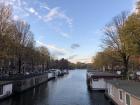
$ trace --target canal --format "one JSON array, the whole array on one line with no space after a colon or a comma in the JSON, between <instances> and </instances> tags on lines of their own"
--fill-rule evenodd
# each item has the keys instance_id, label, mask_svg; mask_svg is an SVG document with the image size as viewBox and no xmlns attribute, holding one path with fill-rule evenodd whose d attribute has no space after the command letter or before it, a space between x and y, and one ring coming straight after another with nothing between
<instances>
[{"instance_id":1,"label":"canal","mask_svg":"<svg viewBox=\"0 0 140 105\"><path fill-rule=\"evenodd\" d=\"M0 105L110 105L106 99L104 98L104 94L101 92L90 92L87 90L86 83L86 70L73 70L75 71L70 71L70 73L69 74L55 80L52 80L37 87L29 90L23 93L12 97L1 102L0 101Z\"/></svg>"}]
</instances>

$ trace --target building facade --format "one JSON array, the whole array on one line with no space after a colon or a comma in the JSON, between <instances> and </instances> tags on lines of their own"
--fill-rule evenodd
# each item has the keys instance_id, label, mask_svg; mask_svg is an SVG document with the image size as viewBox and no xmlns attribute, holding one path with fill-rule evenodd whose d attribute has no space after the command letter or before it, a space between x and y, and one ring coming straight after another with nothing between
<instances>
[{"instance_id":1,"label":"building facade","mask_svg":"<svg viewBox=\"0 0 140 105\"><path fill-rule=\"evenodd\" d=\"M117 105L140 105L140 88L139 90L140 83L136 82L129 81L117 80L110 80L112 81L107 81L107 85L106 83L107 88L106 93L110 99L112 99L113 102Z\"/></svg>"}]
</instances>

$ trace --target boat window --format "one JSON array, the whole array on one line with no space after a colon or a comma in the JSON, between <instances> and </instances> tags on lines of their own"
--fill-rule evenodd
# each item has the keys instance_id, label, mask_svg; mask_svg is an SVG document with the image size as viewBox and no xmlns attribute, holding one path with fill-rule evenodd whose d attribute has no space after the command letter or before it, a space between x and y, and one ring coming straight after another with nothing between
<instances>
[{"instance_id":1,"label":"boat window","mask_svg":"<svg viewBox=\"0 0 140 105\"><path fill-rule=\"evenodd\" d=\"M93 81L98 81L98 79L93 79Z\"/></svg>"},{"instance_id":2,"label":"boat window","mask_svg":"<svg viewBox=\"0 0 140 105\"><path fill-rule=\"evenodd\" d=\"M113 88L111 84L110 86L110 95L114 96L113 95Z\"/></svg>"},{"instance_id":3,"label":"boat window","mask_svg":"<svg viewBox=\"0 0 140 105\"><path fill-rule=\"evenodd\" d=\"M122 90L119 90L119 98L122 102L123 98L123 94Z\"/></svg>"},{"instance_id":4,"label":"boat window","mask_svg":"<svg viewBox=\"0 0 140 105\"><path fill-rule=\"evenodd\" d=\"M131 105L130 102L130 95L128 94L127 93L125 99L126 97L126 105Z\"/></svg>"},{"instance_id":5,"label":"boat window","mask_svg":"<svg viewBox=\"0 0 140 105\"><path fill-rule=\"evenodd\" d=\"M3 93L3 86L0 86L0 95L4 94Z\"/></svg>"}]
</instances>

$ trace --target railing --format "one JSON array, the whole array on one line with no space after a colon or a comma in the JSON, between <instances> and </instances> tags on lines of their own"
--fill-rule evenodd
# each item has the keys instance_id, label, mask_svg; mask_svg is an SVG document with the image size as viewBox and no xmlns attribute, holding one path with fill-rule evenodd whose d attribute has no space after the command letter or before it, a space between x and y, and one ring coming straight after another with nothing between
<instances>
[{"instance_id":1,"label":"railing","mask_svg":"<svg viewBox=\"0 0 140 105\"><path fill-rule=\"evenodd\" d=\"M46 72L42 72L44 73L31 73L27 75L25 74L17 74L4 76L0 76L0 80L4 80L8 81L15 80L21 80L34 77L37 76L44 75L48 73Z\"/></svg>"}]
</instances>

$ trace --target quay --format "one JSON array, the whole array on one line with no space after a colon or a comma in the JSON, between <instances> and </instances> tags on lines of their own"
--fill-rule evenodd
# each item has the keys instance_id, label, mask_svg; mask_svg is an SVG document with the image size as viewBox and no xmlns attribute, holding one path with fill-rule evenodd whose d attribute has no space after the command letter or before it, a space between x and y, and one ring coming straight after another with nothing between
<instances>
[{"instance_id":1,"label":"quay","mask_svg":"<svg viewBox=\"0 0 140 105\"><path fill-rule=\"evenodd\" d=\"M116 105L140 105L140 82L132 80L122 80L121 75L108 73L107 72L95 71L88 71L87 74L87 83L88 89L93 90L94 90L94 92L98 90L98 91L102 91L103 89L104 93L105 96L111 104Z\"/></svg>"},{"instance_id":2,"label":"quay","mask_svg":"<svg viewBox=\"0 0 140 105\"><path fill-rule=\"evenodd\" d=\"M48 81L49 81L65 74L65 72L60 70L49 70L49 71L41 73L35 74L31 74L25 75L21 74L8 76L1 76L0 79L0 99L4 99L10 96L15 94L20 93L34 87L36 87L36 86Z\"/></svg>"},{"instance_id":3,"label":"quay","mask_svg":"<svg viewBox=\"0 0 140 105\"><path fill-rule=\"evenodd\" d=\"M70 70L68 75L58 77L57 79L47 82L44 83L36 87L22 93L23 94L18 94L6 99L6 100L0 102L0 105L111 105L108 101L104 96L104 92L96 92L89 91L87 90L86 79L86 70L81 70L77 69L79 70Z\"/></svg>"}]
</instances>

